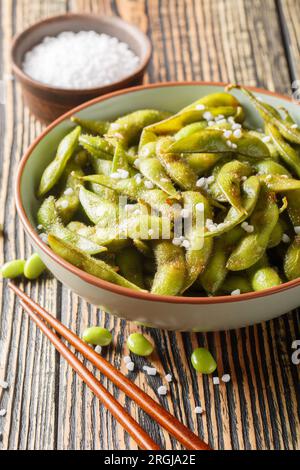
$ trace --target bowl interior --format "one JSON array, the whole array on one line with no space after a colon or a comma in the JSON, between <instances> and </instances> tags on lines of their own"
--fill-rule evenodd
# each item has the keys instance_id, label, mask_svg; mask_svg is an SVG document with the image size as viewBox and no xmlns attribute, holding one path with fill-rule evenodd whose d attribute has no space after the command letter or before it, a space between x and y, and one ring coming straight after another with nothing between
<instances>
[{"instance_id":1,"label":"bowl interior","mask_svg":"<svg viewBox=\"0 0 300 470\"><path fill-rule=\"evenodd\" d=\"M140 58L140 63L148 56L150 46L146 38L143 33L133 26L116 17L110 17L85 14L67 14L46 19L34 25L21 33L14 45L12 50L13 60L17 66L21 69L25 53L42 41L45 36L55 36L64 31L72 31L74 32L94 30L98 33L104 33L116 37L121 41L127 43L132 51Z\"/></svg>"},{"instance_id":2,"label":"bowl interior","mask_svg":"<svg viewBox=\"0 0 300 470\"><path fill-rule=\"evenodd\" d=\"M112 120L119 116L138 109L147 108L155 108L175 112L202 96L211 93L224 90L222 86L193 84L185 85L174 84L166 86L158 86L147 88L130 89L116 93L111 96L98 98L89 104L81 105L74 113L82 118ZM36 225L36 214L39 204L35 194L43 171L47 165L53 158L59 142L62 138L73 126L69 119L73 113L69 112L64 119L59 119L57 124L51 125L43 136L34 143L22 171L20 186L21 203L28 218L34 228ZM280 97L262 93L255 93L268 103L277 106L285 106L296 120L300 125L300 109L297 104ZM246 109L246 120L257 127L262 127L262 122L257 113L244 95L238 91L234 93Z\"/></svg>"}]
</instances>

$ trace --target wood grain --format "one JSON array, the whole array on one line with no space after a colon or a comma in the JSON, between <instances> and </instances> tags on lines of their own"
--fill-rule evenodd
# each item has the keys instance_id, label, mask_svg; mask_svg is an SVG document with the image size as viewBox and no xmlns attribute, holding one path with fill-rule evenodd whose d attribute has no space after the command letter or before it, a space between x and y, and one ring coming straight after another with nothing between
<instances>
[{"instance_id":1,"label":"wood grain","mask_svg":"<svg viewBox=\"0 0 300 470\"><path fill-rule=\"evenodd\" d=\"M153 55L146 81L193 80L237 81L248 85L256 85L287 93L290 88L290 75L281 32L276 2L272 0L56 0L17 0L0 2L0 69L5 77L6 105L0 105L1 131L0 149L1 167L0 200L0 223L5 222L5 234L0 239L1 260L29 255L30 247L15 212L12 187L18 161L29 144L41 132L41 126L24 107L19 89L10 78L9 44L13 35L40 18L70 10L119 15L136 24L149 35L153 45ZM300 449L299 412L299 368L291 363L291 342L300 337L299 316L294 312L275 320L249 328L207 335L145 330L156 346L156 353L151 362L159 371L159 376L149 377L138 371L132 374L133 380L154 398L165 374L171 372L174 378L167 396L158 398L163 405L215 448L236 449ZM0 449L136 449L135 444L98 402L30 322L22 315L13 297L1 283L0 350L0 377L8 379L10 386L7 391L0 390L0 407L8 409L6 417L0 419L0 431L3 435ZM80 334L86 325L98 323L112 329L115 343L104 352L105 357L125 372L122 356L124 352L124 342L129 333L138 329L135 325L120 321L91 306L50 278L45 277L38 282L25 284L26 292L61 319L70 328ZM208 346L217 359L219 375L231 373L231 383L213 387L211 377L198 375L191 367L189 358L193 348L199 345ZM139 421L159 445L174 449L181 447L101 376L101 381ZM285 16L290 31L293 53L298 56L300 10L296 0L283 0ZM206 412L195 416L194 407L201 404ZM136 359L136 371L140 370L145 360Z\"/></svg>"},{"instance_id":2,"label":"wood grain","mask_svg":"<svg viewBox=\"0 0 300 470\"><path fill-rule=\"evenodd\" d=\"M291 81L300 80L300 66L299 62L300 48L300 32L298 19L300 14L300 3L296 0L278 0L278 7L279 13L281 17L282 29L285 34L285 39L286 53L289 60L289 64L291 79ZM299 82L298 88L300 84Z\"/></svg>"}]
</instances>

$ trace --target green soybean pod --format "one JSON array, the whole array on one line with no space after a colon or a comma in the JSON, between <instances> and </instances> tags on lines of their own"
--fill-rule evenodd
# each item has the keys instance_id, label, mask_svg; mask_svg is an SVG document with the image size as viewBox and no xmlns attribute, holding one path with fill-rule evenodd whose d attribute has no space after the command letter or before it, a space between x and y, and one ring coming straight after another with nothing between
<instances>
[{"instance_id":1,"label":"green soybean pod","mask_svg":"<svg viewBox=\"0 0 300 470\"><path fill-rule=\"evenodd\" d=\"M193 352L191 356L191 361L194 368L194 369L203 374L210 374L214 372L216 370L217 366L216 362L212 355L206 348L200 347L201 348L196 348Z\"/></svg>"},{"instance_id":2,"label":"green soybean pod","mask_svg":"<svg viewBox=\"0 0 300 470\"><path fill-rule=\"evenodd\" d=\"M249 281L245 276L237 274L232 274L230 273L225 279L225 280L220 289L222 293L230 294L235 290L239 289L241 293L246 293L252 291L252 289L251 285Z\"/></svg>"},{"instance_id":3,"label":"green soybean pod","mask_svg":"<svg viewBox=\"0 0 300 470\"><path fill-rule=\"evenodd\" d=\"M131 282L144 289L144 284L142 267L143 263L143 257L135 247L127 247L119 251L116 255L116 262L120 269L120 273L127 279Z\"/></svg>"},{"instance_id":4,"label":"green soybean pod","mask_svg":"<svg viewBox=\"0 0 300 470\"><path fill-rule=\"evenodd\" d=\"M39 253L33 253L26 261L24 268L24 274L26 278L32 280L38 278L46 268L45 264L43 262L38 254Z\"/></svg>"},{"instance_id":5,"label":"green soybean pod","mask_svg":"<svg viewBox=\"0 0 300 470\"><path fill-rule=\"evenodd\" d=\"M160 295L178 295L183 288L186 276L186 266L183 248L173 245L170 240L153 241L154 252L157 266L157 270L154 278L151 292Z\"/></svg>"},{"instance_id":6,"label":"green soybean pod","mask_svg":"<svg viewBox=\"0 0 300 470\"><path fill-rule=\"evenodd\" d=\"M252 287L254 291L258 291L272 287L280 285L282 282L276 270L269 266L264 267L260 268L262 269L258 269L252 277L251 281Z\"/></svg>"},{"instance_id":7,"label":"green soybean pod","mask_svg":"<svg viewBox=\"0 0 300 470\"><path fill-rule=\"evenodd\" d=\"M21 259L17 259L15 260L9 261L2 266L1 271L2 277L12 279L17 277L23 275L24 272L25 260Z\"/></svg>"},{"instance_id":8,"label":"green soybean pod","mask_svg":"<svg viewBox=\"0 0 300 470\"><path fill-rule=\"evenodd\" d=\"M71 121L77 124L83 128L86 132L89 132L95 135L101 135L101 136L107 132L109 127L109 122L105 121L86 119L82 119L76 116L71 116Z\"/></svg>"},{"instance_id":9,"label":"green soybean pod","mask_svg":"<svg viewBox=\"0 0 300 470\"><path fill-rule=\"evenodd\" d=\"M130 351L135 354L141 356L148 356L153 352L154 348L152 344L147 339L143 334L139 333L133 333L128 337L127 342L127 346Z\"/></svg>"},{"instance_id":10,"label":"green soybean pod","mask_svg":"<svg viewBox=\"0 0 300 470\"><path fill-rule=\"evenodd\" d=\"M207 127L207 121L201 121L197 122L191 123L181 128L174 136L174 138L176 141L189 136L193 134L193 133L203 129Z\"/></svg>"},{"instance_id":11,"label":"green soybean pod","mask_svg":"<svg viewBox=\"0 0 300 470\"><path fill-rule=\"evenodd\" d=\"M100 327L89 327L84 330L82 337L85 342L95 345L104 346L106 346L110 344L112 340L112 334L106 328Z\"/></svg>"},{"instance_id":12,"label":"green soybean pod","mask_svg":"<svg viewBox=\"0 0 300 470\"><path fill-rule=\"evenodd\" d=\"M79 137L81 130L80 126L78 126L64 137L58 146L56 155L54 159L45 169L41 178L39 187L38 192L38 197L44 196L47 192L51 190L58 181L62 175L68 162L69 161L77 146Z\"/></svg>"},{"instance_id":13,"label":"green soybean pod","mask_svg":"<svg viewBox=\"0 0 300 470\"><path fill-rule=\"evenodd\" d=\"M293 242L289 247L286 253L284 261L284 271L286 276L288 280L291 280L296 279L300 277L300 236L296 236Z\"/></svg>"}]
</instances>

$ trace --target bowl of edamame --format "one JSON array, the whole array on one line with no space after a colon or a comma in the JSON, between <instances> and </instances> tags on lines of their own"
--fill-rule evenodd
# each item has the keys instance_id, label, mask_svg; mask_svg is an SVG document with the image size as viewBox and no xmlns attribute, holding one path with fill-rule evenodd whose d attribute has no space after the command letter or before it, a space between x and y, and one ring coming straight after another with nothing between
<instances>
[{"instance_id":1,"label":"bowl of edamame","mask_svg":"<svg viewBox=\"0 0 300 470\"><path fill-rule=\"evenodd\" d=\"M192 82L147 85L113 93L88 102L61 117L48 127L31 146L20 162L16 186L16 198L18 213L35 249L54 276L92 304L101 306L114 315L150 326L175 330L208 331L236 328L271 319L298 306L300 298L300 137L300 108L287 97L259 89L251 90L235 85Z\"/></svg>"}]
</instances>

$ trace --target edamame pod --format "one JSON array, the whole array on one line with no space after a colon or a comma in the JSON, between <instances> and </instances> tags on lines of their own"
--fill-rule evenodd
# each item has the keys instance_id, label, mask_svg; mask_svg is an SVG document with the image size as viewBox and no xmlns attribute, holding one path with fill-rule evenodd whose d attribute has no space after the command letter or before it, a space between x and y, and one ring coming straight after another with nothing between
<instances>
[{"instance_id":1,"label":"edamame pod","mask_svg":"<svg viewBox=\"0 0 300 470\"><path fill-rule=\"evenodd\" d=\"M151 258L153 257L153 253L151 248L150 247L145 241L138 239L133 239L133 241L134 245L141 254L147 258Z\"/></svg>"},{"instance_id":2,"label":"edamame pod","mask_svg":"<svg viewBox=\"0 0 300 470\"><path fill-rule=\"evenodd\" d=\"M80 205L78 196L80 187L82 184L79 178L83 176L84 174L80 166L73 162L69 162L66 167L63 177L65 180L63 187L62 193L56 201L56 207L59 215L61 219L64 223L68 223L72 218L76 212Z\"/></svg>"},{"instance_id":3,"label":"edamame pod","mask_svg":"<svg viewBox=\"0 0 300 470\"><path fill-rule=\"evenodd\" d=\"M281 175L275 174L273 175L261 175L259 176L260 180L264 182L271 191L278 192L287 192L291 191L298 190L300 189L300 180L298 180L291 178L285 176L287 175Z\"/></svg>"},{"instance_id":4,"label":"edamame pod","mask_svg":"<svg viewBox=\"0 0 300 470\"><path fill-rule=\"evenodd\" d=\"M267 160L263 160L256 162L254 162L253 165L255 169L259 175L284 175L289 177L290 179L291 175L291 174L284 166L279 163L275 161L270 159L265 159Z\"/></svg>"},{"instance_id":5,"label":"edamame pod","mask_svg":"<svg viewBox=\"0 0 300 470\"><path fill-rule=\"evenodd\" d=\"M189 154L184 154L184 158L190 167L196 172L198 176L202 175L210 169L215 166L216 163L222 158L226 158L228 154L206 153L193 153Z\"/></svg>"},{"instance_id":6,"label":"edamame pod","mask_svg":"<svg viewBox=\"0 0 300 470\"><path fill-rule=\"evenodd\" d=\"M206 107L215 107L228 106L235 107L239 106L239 102L236 98L236 97L226 92L215 92L217 93L212 93L202 97L186 107L181 111L197 108L198 105L202 105Z\"/></svg>"},{"instance_id":7,"label":"edamame pod","mask_svg":"<svg viewBox=\"0 0 300 470\"><path fill-rule=\"evenodd\" d=\"M249 281L246 276L241 275L237 274L229 273L226 277L219 291L226 294L230 294L235 291L239 289L240 293L245 293L249 292L253 290L251 285Z\"/></svg>"},{"instance_id":8,"label":"edamame pod","mask_svg":"<svg viewBox=\"0 0 300 470\"><path fill-rule=\"evenodd\" d=\"M279 214L279 210L276 203L274 193L270 192L267 188L263 187L256 207L250 219L251 226L253 227L253 233L245 235L231 254L227 262L227 269L234 271L238 271L247 269L258 261L263 255L267 247L272 232L278 220Z\"/></svg>"},{"instance_id":9,"label":"edamame pod","mask_svg":"<svg viewBox=\"0 0 300 470\"><path fill-rule=\"evenodd\" d=\"M194 171L188 164L185 160L182 159L179 155L168 153L159 153L158 158L168 174L179 187L184 190L191 190L196 187L197 175Z\"/></svg>"},{"instance_id":10,"label":"edamame pod","mask_svg":"<svg viewBox=\"0 0 300 470\"><path fill-rule=\"evenodd\" d=\"M220 170L217 177L217 183L224 195L228 201L238 212L244 213L247 211L243 206L240 187L241 183L243 177L248 177L252 174L252 170L250 166L241 162L237 160L233 160L233 161L226 163Z\"/></svg>"},{"instance_id":11,"label":"edamame pod","mask_svg":"<svg viewBox=\"0 0 300 470\"><path fill-rule=\"evenodd\" d=\"M300 203L299 205L300 197L300 190L296 190L294 191L290 191L285 194L286 198L287 198L288 208L288 214L293 226L300 226Z\"/></svg>"},{"instance_id":12,"label":"edamame pod","mask_svg":"<svg viewBox=\"0 0 300 470\"><path fill-rule=\"evenodd\" d=\"M114 153L114 145L102 137L98 136L94 136L86 134L81 134L79 137L79 144L89 153L94 157L106 160L112 160Z\"/></svg>"},{"instance_id":13,"label":"edamame pod","mask_svg":"<svg viewBox=\"0 0 300 470\"><path fill-rule=\"evenodd\" d=\"M266 131L271 137L275 146L276 146L280 155L284 161L297 175L300 179L300 156L298 151L296 150L283 139L280 133L276 127L270 123L266 123Z\"/></svg>"},{"instance_id":14,"label":"edamame pod","mask_svg":"<svg viewBox=\"0 0 300 470\"><path fill-rule=\"evenodd\" d=\"M181 130L181 128L187 125L195 122L200 121L205 119L205 113L210 113L212 119L217 116L221 114L227 117L230 116L234 116L236 113L236 107L215 107L216 108L192 109L184 110L164 120L147 127L147 129L152 131L154 133L160 135L172 134L176 133Z\"/></svg>"},{"instance_id":15,"label":"edamame pod","mask_svg":"<svg viewBox=\"0 0 300 470\"><path fill-rule=\"evenodd\" d=\"M119 118L117 120L110 124L107 134L108 137L115 137L121 140L126 147L135 144L140 136L144 128L164 119L170 115L170 113L151 109L145 109L139 110L126 115Z\"/></svg>"},{"instance_id":16,"label":"edamame pod","mask_svg":"<svg viewBox=\"0 0 300 470\"><path fill-rule=\"evenodd\" d=\"M118 207L116 203L107 201L103 201L98 195L86 189L82 186L79 192L79 199L83 209L89 220L101 227L112 226L116 225L118 214Z\"/></svg>"},{"instance_id":17,"label":"edamame pod","mask_svg":"<svg viewBox=\"0 0 300 470\"><path fill-rule=\"evenodd\" d=\"M239 226L236 227L214 240L214 244L212 254L204 271L199 277L200 284L208 294L214 294L219 291L227 275L228 271L226 264L230 254L243 235L243 229Z\"/></svg>"},{"instance_id":18,"label":"edamame pod","mask_svg":"<svg viewBox=\"0 0 300 470\"><path fill-rule=\"evenodd\" d=\"M143 290L126 279L117 273L115 271L112 267L101 260L94 258L74 247L74 245L63 240L51 233L48 235L48 242L53 251L67 261L91 275L95 276L109 282L112 282L120 286L130 288L136 290Z\"/></svg>"},{"instance_id":19,"label":"edamame pod","mask_svg":"<svg viewBox=\"0 0 300 470\"><path fill-rule=\"evenodd\" d=\"M157 146L157 155L161 163L172 180L181 188L185 190L191 190L196 187L197 175L195 171L188 165L188 163L177 154L170 153L165 149L169 147L170 138L160 140Z\"/></svg>"},{"instance_id":20,"label":"edamame pod","mask_svg":"<svg viewBox=\"0 0 300 470\"><path fill-rule=\"evenodd\" d=\"M256 205L259 196L260 188L260 182L258 176L250 176L242 185L242 206L245 211L242 212L233 207L230 208L223 222L219 224L210 231L207 231L204 236L207 237L214 237L219 236L231 230L236 226L246 220L252 213Z\"/></svg>"},{"instance_id":21,"label":"edamame pod","mask_svg":"<svg viewBox=\"0 0 300 470\"><path fill-rule=\"evenodd\" d=\"M38 196L40 197L44 195L52 189L59 180L63 173L67 164L74 152L77 146L79 137L81 130L80 126L78 126L64 137L61 141L57 149L57 153L53 161L47 166L42 175L38 191Z\"/></svg>"},{"instance_id":22,"label":"edamame pod","mask_svg":"<svg viewBox=\"0 0 300 470\"><path fill-rule=\"evenodd\" d=\"M109 122L105 121L94 120L88 119L82 119L76 116L72 116L70 121L72 121L79 125L86 132L93 133L91 134L103 136L108 130L109 126Z\"/></svg>"},{"instance_id":23,"label":"edamame pod","mask_svg":"<svg viewBox=\"0 0 300 470\"><path fill-rule=\"evenodd\" d=\"M176 141L189 136L198 131L206 128L207 126L207 121L203 120L205 121L200 121L189 124L186 125L179 130L174 136L174 140Z\"/></svg>"},{"instance_id":24,"label":"edamame pod","mask_svg":"<svg viewBox=\"0 0 300 470\"><path fill-rule=\"evenodd\" d=\"M254 273L251 279L251 281L252 287L254 291L258 291L280 285L282 282L277 272L274 268L268 266L259 269Z\"/></svg>"},{"instance_id":25,"label":"edamame pod","mask_svg":"<svg viewBox=\"0 0 300 470\"><path fill-rule=\"evenodd\" d=\"M163 240L161 241L154 242L154 252L157 265L157 270L153 280L151 292L155 294L164 295L178 295L181 290L182 290L185 280L186 269L183 249L174 245L169 240Z\"/></svg>"},{"instance_id":26,"label":"edamame pod","mask_svg":"<svg viewBox=\"0 0 300 470\"><path fill-rule=\"evenodd\" d=\"M185 231L185 238L189 243L185 253L186 263L186 269L187 273L182 292L189 288L196 280L199 275L204 271L213 248L213 241L210 239L204 239L204 226L205 220L212 217L212 211L208 200L200 193L191 191L183 192L183 200L186 210L191 210L191 222Z\"/></svg>"},{"instance_id":27,"label":"edamame pod","mask_svg":"<svg viewBox=\"0 0 300 470\"><path fill-rule=\"evenodd\" d=\"M281 243L283 234L284 232L283 225L280 218L278 220L272 232L271 233L267 247L268 248L273 248L277 246Z\"/></svg>"},{"instance_id":28,"label":"edamame pod","mask_svg":"<svg viewBox=\"0 0 300 470\"><path fill-rule=\"evenodd\" d=\"M179 198L180 196L177 191L174 187L171 180L160 162L157 158L146 158L148 159L141 160L139 168L141 172L146 178L152 182L170 196L175 198Z\"/></svg>"},{"instance_id":29,"label":"edamame pod","mask_svg":"<svg viewBox=\"0 0 300 470\"><path fill-rule=\"evenodd\" d=\"M120 269L120 274L122 275L131 282L136 285L143 289L144 288L144 284L142 267L142 263L143 263L141 254L133 247L127 247L120 251L116 255L116 262Z\"/></svg>"},{"instance_id":30,"label":"edamame pod","mask_svg":"<svg viewBox=\"0 0 300 470\"><path fill-rule=\"evenodd\" d=\"M296 279L300 277L300 236L296 236L293 242L289 247L286 253L284 260L284 271L286 276L289 281L292 280Z\"/></svg>"},{"instance_id":31,"label":"edamame pod","mask_svg":"<svg viewBox=\"0 0 300 470\"><path fill-rule=\"evenodd\" d=\"M228 254L225 248L224 242L221 238L215 240L212 253L205 270L199 277L200 284L204 288L207 293L211 294L215 294L221 287L226 277L228 271L226 267L226 263L228 258Z\"/></svg>"},{"instance_id":32,"label":"edamame pod","mask_svg":"<svg viewBox=\"0 0 300 470\"><path fill-rule=\"evenodd\" d=\"M228 138L223 130L215 129L205 129L194 133L190 136L177 141L170 145L168 152L173 153L217 153L228 153L229 149L231 153L237 153L250 158L270 158L270 151L263 141L244 130L241 132L241 136L238 138L233 135Z\"/></svg>"},{"instance_id":33,"label":"edamame pod","mask_svg":"<svg viewBox=\"0 0 300 470\"><path fill-rule=\"evenodd\" d=\"M37 214L38 224L42 225L44 230L48 233L51 231L53 233L58 237L72 244L79 249L86 253L91 254L95 254L100 253L107 250L106 248L96 243L91 240L81 236L65 227L63 225L58 215L55 203L55 200L53 196L49 196L43 203L39 209Z\"/></svg>"},{"instance_id":34,"label":"edamame pod","mask_svg":"<svg viewBox=\"0 0 300 470\"><path fill-rule=\"evenodd\" d=\"M230 90L234 88L240 89L243 93L247 95L251 102L252 102L263 118L268 124L270 123L275 125L278 129L283 137L287 140L292 143L300 144L300 130L288 121L281 119L278 111L271 106L259 100L248 90L238 85L232 84L227 87L227 90Z\"/></svg>"},{"instance_id":35,"label":"edamame pod","mask_svg":"<svg viewBox=\"0 0 300 470\"><path fill-rule=\"evenodd\" d=\"M113 159L111 168L111 172L114 173L120 170L122 170L127 171L128 175L128 176L133 174L137 172L130 167L128 160L127 159L127 155L124 149L122 144L118 141L115 147Z\"/></svg>"}]
</instances>

